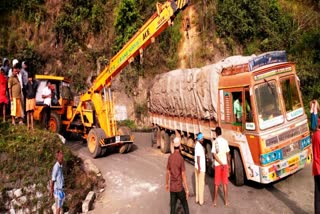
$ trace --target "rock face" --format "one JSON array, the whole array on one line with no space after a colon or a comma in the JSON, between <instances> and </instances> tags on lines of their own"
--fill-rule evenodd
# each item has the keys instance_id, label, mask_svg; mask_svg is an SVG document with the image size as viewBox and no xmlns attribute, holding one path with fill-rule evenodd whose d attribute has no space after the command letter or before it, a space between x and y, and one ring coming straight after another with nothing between
<instances>
[{"instance_id":1,"label":"rock face","mask_svg":"<svg viewBox=\"0 0 320 214\"><path fill-rule=\"evenodd\" d=\"M7 190L5 194L6 195L5 197L7 201L3 204L5 204L5 209L9 211L9 213L16 213L14 214L21 213L25 214L28 213L34 213L38 211L41 207L41 204L39 200L43 198L45 194L41 192L36 190L37 184L32 184L34 185L30 185L23 188ZM39 199L37 203L36 204L32 204L32 210L31 210L27 207L28 203L30 206L30 202L36 200L34 199Z\"/></svg>"},{"instance_id":2,"label":"rock face","mask_svg":"<svg viewBox=\"0 0 320 214\"><path fill-rule=\"evenodd\" d=\"M149 110L152 112L171 116L200 118L207 119L217 119L217 106L219 77L223 69L223 68L247 63L254 56L232 56L211 65L208 65L202 68L184 69L180 69L157 75L150 90L149 98Z\"/></svg>"}]
</instances>

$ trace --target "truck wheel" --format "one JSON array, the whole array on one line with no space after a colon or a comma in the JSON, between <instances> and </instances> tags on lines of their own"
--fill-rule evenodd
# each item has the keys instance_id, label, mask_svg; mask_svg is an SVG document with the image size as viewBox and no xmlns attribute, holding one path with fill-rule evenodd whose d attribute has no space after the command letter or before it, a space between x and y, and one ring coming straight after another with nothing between
<instances>
[{"instance_id":1,"label":"truck wheel","mask_svg":"<svg viewBox=\"0 0 320 214\"><path fill-rule=\"evenodd\" d=\"M154 144L157 144L157 140L158 130L160 128L153 128L152 130L152 134L151 138L152 137L151 142L151 146L152 148Z\"/></svg>"},{"instance_id":2,"label":"truck wheel","mask_svg":"<svg viewBox=\"0 0 320 214\"><path fill-rule=\"evenodd\" d=\"M211 152L211 148L212 148L211 144L207 143L206 144L206 161L207 159L206 164L207 170L206 170L208 175L212 177L214 176L213 161L213 157Z\"/></svg>"},{"instance_id":3,"label":"truck wheel","mask_svg":"<svg viewBox=\"0 0 320 214\"><path fill-rule=\"evenodd\" d=\"M245 178L244 169L241 157L239 151L240 150L235 149L233 150L232 165L232 170L231 170L233 175L234 175L235 184L236 186L240 186L244 184Z\"/></svg>"},{"instance_id":4,"label":"truck wheel","mask_svg":"<svg viewBox=\"0 0 320 214\"><path fill-rule=\"evenodd\" d=\"M161 146L161 152L164 153L168 153L170 150L170 141L169 134L163 130L161 132L161 143L160 148Z\"/></svg>"},{"instance_id":5,"label":"truck wheel","mask_svg":"<svg viewBox=\"0 0 320 214\"><path fill-rule=\"evenodd\" d=\"M161 146L161 131L159 127L157 130L156 142L157 148L160 148Z\"/></svg>"},{"instance_id":6,"label":"truck wheel","mask_svg":"<svg viewBox=\"0 0 320 214\"><path fill-rule=\"evenodd\" d=\"M189 137L187 141L188 151L189 153L194 155L195 142L194 139L193 139Z\"/></svg>"},{"instance_id":7,"label":"truck wheel","mask_svg":"<svg viewBox=\"0 0 320 214\"><path fill-rule=\"evenodd\" d=\"M188 138L184 136L185 137L182 137L181 143L182 147L182 151L188 152L187 141L188 143Z\"/></svg>"},{"instance_id":8,"label":"truck wheel","mask_svg":"<svg viewBox=\"0 0 320 214\"><path fill-rule=\"evenodd\" d=\"M119 153L123 154L127 152L128 146L128 144L125 144L121 146L119 150Z\"/></svg>"},{"instance_id":9,"label":"truck wheel","mask_svg":"<svg viewBox=\"0 0 320 214\"><path fill-rule=\"evenodd\" d=\"M49 125L49 130L52 132L56 133L60 133L61 129L61 119L59 115L55 112L51 112L50 116Z\"/></svg>"},{"instance_id":10,"label":"truck wheel","mask_svg":"<svg viewBox=\"0 0 320 214\"><path fill-rule=\"evenodd\" d=\"M87 139L87 143L88 149L91 154L92 157L95 158L100 157L98 156L102 155L102 149L100 144L100 140L101 140L107 137L106 136L104 130L100 128L94 128L90 130Z\"/></svg>"},{"instance_id":11,"label":"truck wheel","mask_svg":"<svg viewBox=\"0 0 320 214\"><path fill-rule=\"evenodd\" d=\"M171 134L170 137L170 151L169 152L173 153L174 151L173 140L175 139L176 135L175 134Z\"/></svg>"}]
</instances>

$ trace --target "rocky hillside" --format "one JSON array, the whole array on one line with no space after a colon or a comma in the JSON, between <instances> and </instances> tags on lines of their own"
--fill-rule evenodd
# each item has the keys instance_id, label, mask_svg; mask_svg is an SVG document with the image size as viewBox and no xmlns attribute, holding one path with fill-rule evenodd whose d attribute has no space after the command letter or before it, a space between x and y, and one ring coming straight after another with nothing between
<instances>
[{"instance_id":1,"label":"rocky hillside","mask_svg":"<svg viewBox=\"0 0 320 214\"><path fill-rule=\"evenodd\" d=\"M68 148L61 143L58 135L37 129L32 133L28 132L25 126L13 126L8 123L2 123L0 127L0 213L6 213L10 210L15 210L15 213L50 213L51 207L55 201L49 196L48 183L51 178L51 171L55 161L55 153L58 149L64 151L64 160L65 190L67 194L66 202L63 209L70 213L77 213L81 212L81 205L89 191L93 190L101 184L102 180L94 174L83 172L84 165L81 159L74 156Z\"/></svg>"},{"instance_id":2,"label":"rocky hillside","mask_svg":"<svg viewBox=\"0 0 320 214\"><path fill-rule=\"evenodd\" d=\"M283 0L238 1L230 0L192 0L192 5L175 19L174 26L166 29L144 53L143 65L139 63L139 59L125 68L112 85L115 92L116 104L127 108L127 116L143 124L147 113L146 97L148 85L155 74L178 68L198 67L215 62L227 56L238 54L258 54L262 52L273 50L286 50L289 55L289 59L298 63L298 72L303 88L304 95L306 102L313 95L314 91L320 92L320 86L316 86L314 79L318 78L318 71L320 67L320 48L319 39L320 35L319 0L301 0L297 1ZM0 57L16 58L31 61L32 72L67 76L73 80L75 93L86 90L89 81L99 73L112 57L139 28L156 10L155 4L157 0L122 0L118 1L96 0L14 0L8 1L0 0L0 22L1 26ZM187 18L189 20L188 37L185 30Z\"/></svg>"}]
</instances>

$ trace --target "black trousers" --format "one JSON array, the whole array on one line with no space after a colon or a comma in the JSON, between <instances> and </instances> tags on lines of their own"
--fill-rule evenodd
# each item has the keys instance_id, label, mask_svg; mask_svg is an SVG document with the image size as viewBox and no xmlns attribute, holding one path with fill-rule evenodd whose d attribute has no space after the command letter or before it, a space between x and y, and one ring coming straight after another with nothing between
<instances>
[{"instance_id":1,"label":"black trousers","mask_svg":"<svg viewBox=\"0 0 320 214\"><path fill-rule=\"evenodd\" d=\"M170 198L171 212L169 213L174 214L175 214L177 200L179 199L180 200L183 207L184 211L185 214L189 214L189 210L188 203L186 198L186 194L184 190L180 191L182 192L170 192Z\"/></svg>"},{"instance_id":2,"label":"black trousers","mask_svg":"<svg viewBox=\"0 0 320 214\"><path fill-rule=\"evenodd\" d=\"M320 213L320 175L316 175L315 177L314 175L314 184L315 188L314 193L314 208L315 212L313 213L317 214Z\"/></svg>"},{"instance_id":3,"label":"black trousers","mask_svg":"<svg viewBox=\"0 0 320 214\"><path fill-rule=\"evenodd\" d=\"M43 124L46 129L49 129L49 125L51 110L50 106L46 105L45 106L43 110L43 114L44 112L43 117Z\"/></svg>"}]
</instances>

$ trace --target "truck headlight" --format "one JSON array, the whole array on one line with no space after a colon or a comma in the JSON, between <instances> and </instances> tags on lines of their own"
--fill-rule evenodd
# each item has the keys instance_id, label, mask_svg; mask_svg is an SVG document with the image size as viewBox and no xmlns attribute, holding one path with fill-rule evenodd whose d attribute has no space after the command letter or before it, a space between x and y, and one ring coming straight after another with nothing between
<instances>
[{"instance_id":1,"label":"truck headlight","mask_svg":"<svg viewBox=\"0 0 320 214\"><path fill-rule=\"evenodd\" d=\"M282 150L280 150L282 149L278 150L265 154L263 154L260 156L261 164L264 165L271 163L277 160L281 160L282 158Z\"/></svg>"}]
</instances>

